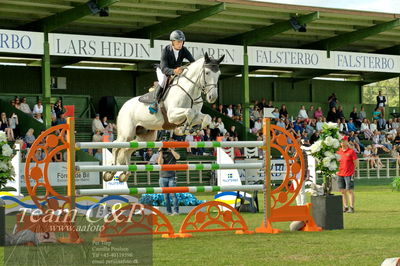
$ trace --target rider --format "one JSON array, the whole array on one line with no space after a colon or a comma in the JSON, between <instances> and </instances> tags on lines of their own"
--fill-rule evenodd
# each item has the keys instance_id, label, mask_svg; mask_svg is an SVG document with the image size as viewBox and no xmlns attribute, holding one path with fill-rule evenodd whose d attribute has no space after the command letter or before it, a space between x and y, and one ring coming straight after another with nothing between
<instances>
[{"instance_id":1,"label":"rider","mask_svg":"<svg viewBox=\"0 0 400 266\"><path fill-rule=\"evenodd\" d=\"M185 41L185 36L183 32L179 30L174 30L170 35L171 44L168 45L162 50L160 66L156 70L158 81L158 85L156 89L156 101L151 104L149 108L151 114L157 113L158 109L158 104L161 99L167 80L168 76L176 75L180 75L183 71L182 64L183 59L187 59L190 63L195 61L192 55L187 48L183 46Z\"/></svg>"}]
</instances>

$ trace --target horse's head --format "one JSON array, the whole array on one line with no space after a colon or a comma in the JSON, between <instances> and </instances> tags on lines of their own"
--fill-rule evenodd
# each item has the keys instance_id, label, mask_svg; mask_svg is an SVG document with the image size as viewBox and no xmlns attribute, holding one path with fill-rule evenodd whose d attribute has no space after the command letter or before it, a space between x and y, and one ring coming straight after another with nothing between
<instances>
[{"instance_id":1,"label":"horse's head","mask_svg":"<svg viewBox=\"0 0 400 266\"><path fill-rule=\"evenodd\" d=\"M216 100L218 96L218 89L217 85L219 77L221 73L219 68L219 64L221 63L225 56L225 55L222 56L218 59L214 59L209 57L207 53L205 53L204 58L204 74L203 72L204 77L202 86L203 90L203 92L206 96L206 100L210 103L214 103Z\"/></svg>"}]
</instances>

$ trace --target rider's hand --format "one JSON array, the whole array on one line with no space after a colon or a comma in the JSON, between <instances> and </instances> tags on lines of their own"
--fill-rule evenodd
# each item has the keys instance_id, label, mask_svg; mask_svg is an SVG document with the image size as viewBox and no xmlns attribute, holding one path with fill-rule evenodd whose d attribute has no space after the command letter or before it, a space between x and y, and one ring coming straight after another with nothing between
<instances>
[{"instance_id":1,"label":"rider's hand","mask_svg":"<svg viewBox=\"0 0 400 266\"><path fill-rule=\"evenodd\" d=\"M174 69L174 73L175 75L179 75L183 72L183 68L182 67L178 67Z\"/></svg>"}]
</instances>

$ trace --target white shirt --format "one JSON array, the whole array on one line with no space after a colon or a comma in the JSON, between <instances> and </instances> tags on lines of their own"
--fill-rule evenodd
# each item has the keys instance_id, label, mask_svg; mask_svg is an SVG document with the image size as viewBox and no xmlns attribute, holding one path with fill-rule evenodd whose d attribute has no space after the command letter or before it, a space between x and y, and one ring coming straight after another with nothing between
<instances>
[{"instance_id":1,"label":"white shirt","mask_svg":"<svg viewBox=\"0 0 400 266\"><path fill-rule=\"evenodd\" d=\"M370 129L373 133L376 129L377 131L377 125L373 123L371 124L370 125Z\"/></svg>"},{"instance_id":2,"label":"white shirt","mask_svg":"<svg viewBox=\"0 0 400 266\"><path fill-rule=\"evenodd\" d=\"M365 131L365 130L369 129L369 125L366 123L362 123L361 125L361 129L360 127L361 131Z\"/></svg>"},{"instance_id":3,"label":"white shirt","mask_svg":"<svg viewBox=\"0 0 400 266\"><path fill-rule=\"evenodd\" d=\"M37 114L38 113L42 114L43 112L43 105L39 105L41 106L39 108L38 104L35 104L33 110L33 114Z\"/></svg>"},{"instance_id":4,"label":"white shirt","mask_svg":"<svg viewBox=\"0 0 400 266\"><path fill-rule=\"evenodd\" d=\"M316 130L318 131L322 131L323 122L317 122L316 125Z\"/></svg>"},{"instance_id":5,"label":"white shirt","mask_svg":"<svg viewBox=\"0 0 400 266\"><path fill-rule=\"evenodd\" d=\"M262 128L262 123L257 121L256 121L254 125L254 128L258 130L261 130Z\"/></svg>"},{"instance_id":6,"label":"white shirt","mask_svg":"<svg viewBox=\"0 0 400 266\"><path fill-rule=\"evenodd\" d=\"M20 110L26 113L30 114L31 112L31 110L28 104L25 103L21 103L20 106Z\"/></svg>"},{"instance_id":7,"label":"white shirt","mask_svg":"<svg viewBox=\"0 0 400 266\"><path fill-rule=\"evenodd\" d=\"M379 103L379 107L383 107L385 105L383 104L385 103L381 102ZM383 96L378 96L380 100L381 101L383 101Z\"/></svg>"},{"instance_id":8,"label":"white shirt","mask_svg":"<svg viewBox=\"0 0 400 266\"><path fill-rule=\"evenodd\" d=\"M231 108L227 108L227 114L229 117L233 117L233 109Z\"/></svg>"},{"instance_id":9,"label":"white shirt","mask_svg":"<svg viewBox=\"0 0 400 266\"><path fill-rule=\"evenodd\" d=\"M175 58L176 62L177 61L179 54L179 50L177 50L173 49L174 54Z\"/></svg>"},{"instance_id":10,"label":"white shirt","mask_svg":"<svg viewBox=\"0 0 400 266\"><path fill-rule=\"evenodd\" d=\"M307 114L306 110L302 109L300 109L298 114L298 118L299 117L303 119L307 119L308 118L308 114Z\"/></svg>"}]
</instances>

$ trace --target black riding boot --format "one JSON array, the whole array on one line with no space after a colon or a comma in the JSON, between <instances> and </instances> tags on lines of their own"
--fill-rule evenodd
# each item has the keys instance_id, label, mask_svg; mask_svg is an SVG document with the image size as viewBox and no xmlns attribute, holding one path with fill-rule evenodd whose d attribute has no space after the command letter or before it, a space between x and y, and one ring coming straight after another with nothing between
<instances>
[{"instance_id":1,"label":"black riding boot","mask_svg":"<svg viewBox=\"0 0 400 266\"><path fill-rule=\"evenodd\" d=\"M163 93L163 89L159 84L156 89L156 99L157 103L159 103L161 99Z\"/></svg>"},{"instance_id":2,"label":"black riding boot","mask_svg":"<svg viewBox=\"0 0 400 266\"><path fill-rule=\"evenodd\" d=\"M155 101L151 104L150 104L149 108L150 114L154 114L158 112L158 103L160 102L162 95L163 89L159 84L155 89L156 93L156 97Z\"/></svg>"}]
</instances>

